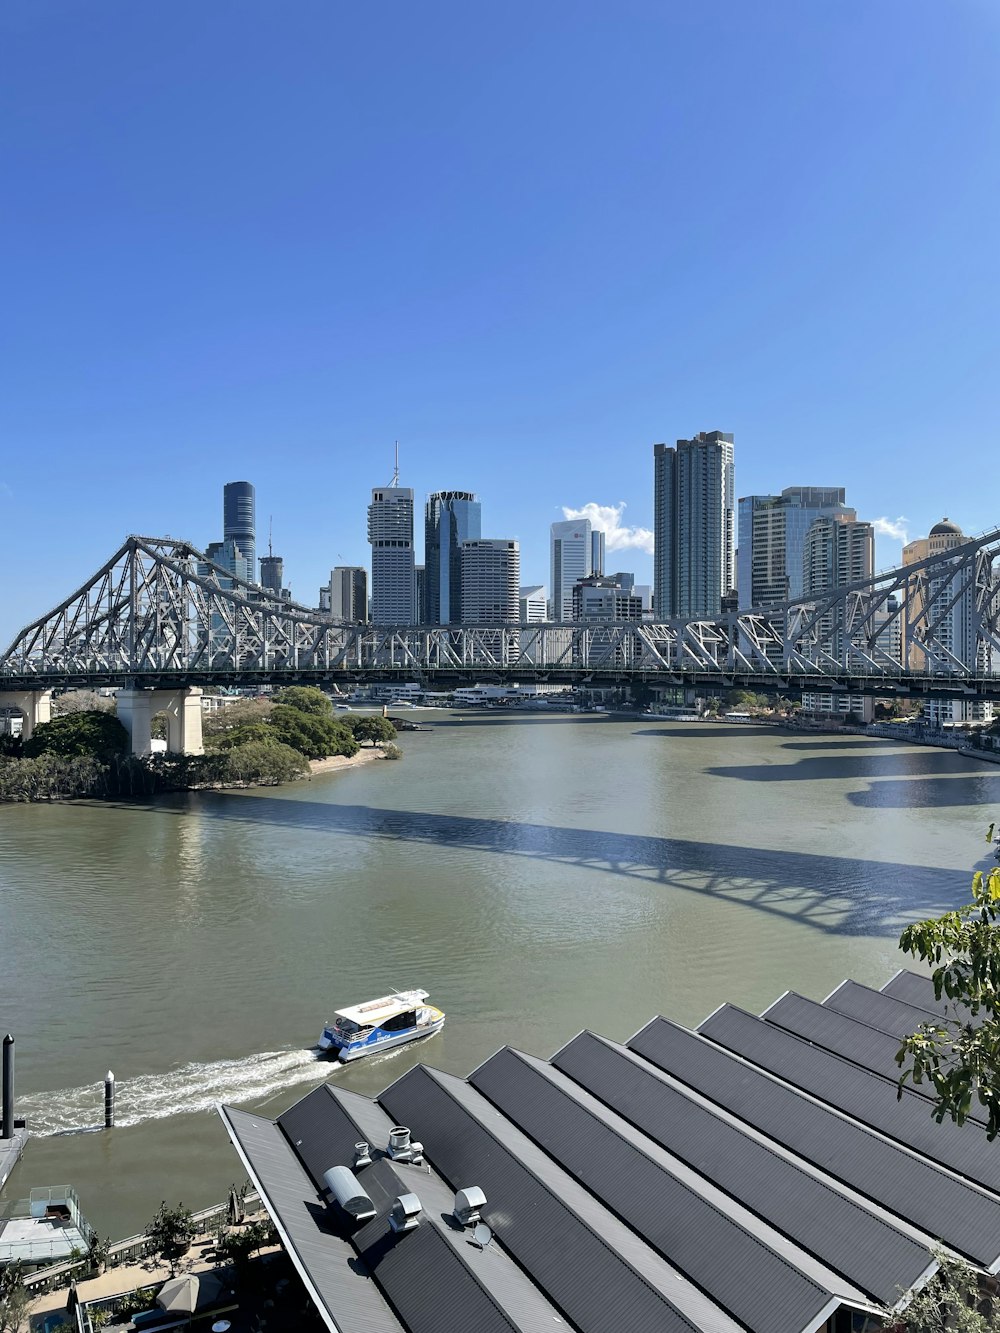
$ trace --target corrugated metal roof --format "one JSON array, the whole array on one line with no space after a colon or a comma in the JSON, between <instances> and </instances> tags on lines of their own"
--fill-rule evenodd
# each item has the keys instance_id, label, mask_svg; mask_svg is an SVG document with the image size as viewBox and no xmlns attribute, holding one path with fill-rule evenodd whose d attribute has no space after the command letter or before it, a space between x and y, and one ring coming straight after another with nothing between
<instances>
[{"instance_id":1,"label":"corrugated metal roof","mask_svg":"<svg viewBox=\"0 0 1000 1333\"><path fill-rule=\"evenodd\" d=\"M846 980L823 1002L824 1006L901 1039L917 1030L922 1024L933 1023L939 1016L923 1008L918 1007L851 980Z\"/></svg>"},{"instance_id":2,"label":"corrugated metal roof","mask_svg":"<svg viewBox=\"0 0 1000 1333\"><path fill-rule=\"evenodd\" d=\"M370 1276L364 1272L349 1241L337 1229L329 1211L320 1204L312 1183L276 1124L265 1118L224 1106L219 1112L286 1244L287 1249L327 1325L335 1333L406 1333Z\"/></svg>"},{"instance_id":3,"label":"corrugated metal roof","mask_svg":"<svg viewBox=\"0 0 1000 1333\"><path fill-rule=\"evenodd\" d=\"M927 1100L907 1090L898 1099L896 1083L854 1065L736 1007L725 1004L698 1027L698 1032L842 1111L975 1182L1000 1194L1000 1158L980 1125L970 1121L960 1126L950 1122L934 1123Z\"/></svg>"},{"instance_id":4,"label":"corrugated metal roof","mask_svg":"<svg viewBox=\"0 0 1000 1333\"><path fill-rule=\"evenodd\" d=\"M795 1266L795 1248L780 1240L790 1257L767 1245L767 1229L758 1222L752 1231L732 1215L733 1204L665 1152L659 1152L605 1108L591 1109L589 1095L552 1068L507 1048L490 1059L469 1078L472 1084L651 1246L732 1315L756 1333L808 1329L833 1300L834 1290ZM864 1302L861 1292L850 1294Z\"/></svg>"},{"instance_id":5,"label":"corrugated metal roof","mask_svg":"<svg viewBox=\"0 0 1000 1333\"><path fill-rule=\"evenodd\" d=\"M900 1040L855 1019L850 1018L823 1004L815 1002L793 992L788 992L762 1014L766 1021L897 1084L902 1070L895 1058L900 1048ZM929 1082L908 1084L908 1090L929 1102L933 1102L933 1089ZM987 1117L977 1113L975 1105L968 1118L983 1125Z\"/></svg>"},{"instance_id":6,"label":"corrugated metal roof","mask_svg":"<svg viewBox=\"0 0 1000 1333\"><path fill-rule=\"evenodd\" d=\"M907 1151L864 1126L813 1101L701 1037L665 1019L656 1018L629 1041L628 1048L817 1166L977 1263L989 1268L1000 1260L1000 1202L936 1165Z\"/></svg>"},{"instance_id":7,"label":"corrugated metal roof","mask_svg":"<svg viewBox=\"0 0 1000 1333\"><path fill-rule=\"evenodd\" d=\"M433 1165L456 1188L475 1181L489 1200L483 1215L503 1245L582 1333L604 1333L620 1329L635 1333L690 1333L693 1329L734 1333L738 1326L688 1285L631 1232L601 1207L464 1081L417 1066L381 1094L379 1100L388 1112L417 1132ZM698 1314L692 1319L678 1307L682 1299Z\"/></svg>"},{"instance_id":8,"label":"corrugated metal roof","mask_svg":"<svg viewBox=\"0 0 1000 1333\"><path fill-rule=\"evenodd\" d=\"M552 1058L554 1066L573 1078L646 1135L658 1143L874 1298L890 1306L921 1277L933 1260L929 1250L848 1198L832 1183L825 1183L780 1153L671 1086L653 1069L590 1033L582 1033Z\"/></svg>"},{"instance_id":9,"label":"corrugated metal roof","mask_svg":"<svg viewBox=\"0 0 1000 1333\"><path fill-rule=\"evenodd\" d=\"M923 1008L937 1014L943 1013L946 1002L943 998L941 1001L936 1000L933 981L928 977L903 969L881 988L883 993L909 1004Z\"/></svg>"}]
</instances>

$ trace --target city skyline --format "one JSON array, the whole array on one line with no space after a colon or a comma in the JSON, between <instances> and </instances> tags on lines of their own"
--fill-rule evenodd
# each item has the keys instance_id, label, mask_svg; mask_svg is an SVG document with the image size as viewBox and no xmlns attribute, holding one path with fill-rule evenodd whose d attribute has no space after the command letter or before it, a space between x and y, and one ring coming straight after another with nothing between
<instances>
[{"instance_id":1,"label":"city skyline","mask_svg":"<svg viewBox=\"0 0 1000 1333\"><path fill-rule=\"evenodd\" d=\"M1000 521L980 474L1000 421L998 259L992 240L1000 118L992 93L1000 34L996 7L976 0L958 10L896 0L856 13L723 4L717 13L629 1L613 14L594 4L485 12L448 4L337 16L310 0L290 14L198 12L150 9L112 0L98 13L60 4L6 7L0 25L9 66L2 168L17 209L5 215L5 392L0 403L0 559L20 571L0 602L0 639L59 600L132 530L200 541L218 532L217 492L232 477L252 478L295 598L311 603L334 565L368 563L362 497L392 474L392 440L401 439L405 476L420 497L459 485L489 501L489 530L519 539L525 580L545 578L549 524L588 508L605 510L640 543L653 524L648 445L720 426L739 439L738 494L775 494L788 485L843 485L859 515L881 525L876 565L898 565L903 538L927 533L946 509L972 534ZM651 583L651 558L610 540L608 555ZM703 98L706 69L728 92L716 105Z\"/></svg>"}]
</instances>

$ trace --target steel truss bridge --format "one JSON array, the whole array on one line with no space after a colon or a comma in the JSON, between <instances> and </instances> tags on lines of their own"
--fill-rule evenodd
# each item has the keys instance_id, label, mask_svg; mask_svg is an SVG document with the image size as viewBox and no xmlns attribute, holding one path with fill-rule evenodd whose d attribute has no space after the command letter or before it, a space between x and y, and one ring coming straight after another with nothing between
<instances>
[{"instance_id":1,"label":"steel truss bridge","mask_svg":"<svg viewBox=\"0 0 1000 1333\"><path fill-rule=\"evenodd\" d=\"M0 691L115 685L139 688L415 680L443 686L490 680L611 683L639 681L666 686L737 686L772 692L804 690L1000 699L1000 529L930 559L776 608L747 610L710 620L414 627L343 623L234 577L186 542L131 535L93 576L55 608L22 630L0 657Z\"/></svg>"}]
</instances>

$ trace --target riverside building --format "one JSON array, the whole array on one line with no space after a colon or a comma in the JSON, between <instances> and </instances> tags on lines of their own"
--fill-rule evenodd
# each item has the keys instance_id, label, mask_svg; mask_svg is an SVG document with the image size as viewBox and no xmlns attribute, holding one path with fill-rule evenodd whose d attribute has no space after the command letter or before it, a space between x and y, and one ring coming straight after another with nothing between
<instances>
[{"instance_id":1,"label":"riverside building","mask_svg":"<svg viewBox=\"0 0 1000 1333\"><path fill-rule=\"evenodd\" d=\"M975 589L971 584L963 589L953 573L944 567L926 582L927 615L938 624L934 632L936 640L968 668L981 672L987 670L983 649L977 649ZM994 712L992 702L977 700L941 700L927 699L923 718L928 725L937 727L966 722L990 722ZM904 566L946 553L962 545L967 539L959 526L946 517L931 528L928 538L917 539L904 546L902 556ZM935 669L935 664L928 663L926 653L919 643L911 642L909 649L909 665L912 670L921 672ZM909 616L911 623L924 612L924 596L917 591Z\"/></svg>"},{"instance_id":2,"label":"riverside building","mask_svg":"<svg viewBox=\"0 0 1000 1333\"><path fill-rule=\"evenodd\" d=\"M372 547L371 618L373 623L381 625L412 625L417 621L415 560L414 553L414 491L395 485L373 489L368 512L368 540Z\"/></svg>"},{"instance_id":3,"label":"riverside building","mask_svg":"<svg viewBox=\"0 0 1000 1333\"><path fill-rule=\"evenodd\" d=\"M463 542L481 538L481 503L473 492L456 490L433 493L427 499L425 508L424 597L421 603L421 621L426 624L459 624L463 622L461 568L461 550Z\"/></svg>"},{"instance_id":4,"label":"riverside building","mask_svg":"<svg viewBox=\"0 0 1000 1333\"><path fill-rule=\"evenodd\" d=\"M654 445L654 590L656 613L660 621L672 618L715 618L721 614L724 599L735 586L734 435L717 431L703 432L689 440L678 440L675 447L660 443Z\"/></svg>"},{"instance_id":5,"label":"riverside building","mask_svg":"<svg viewBox=\"0 0 1000 1333\"><path fill-rule=\"evenodd\" d=\"M817 518L845 511L845 489L832 487L788 487L778 495L753 495L739 498L738 507L737 588L740 609L776 606L803 596L803 562L806 533Z\"/></svg>"}]
</instances>

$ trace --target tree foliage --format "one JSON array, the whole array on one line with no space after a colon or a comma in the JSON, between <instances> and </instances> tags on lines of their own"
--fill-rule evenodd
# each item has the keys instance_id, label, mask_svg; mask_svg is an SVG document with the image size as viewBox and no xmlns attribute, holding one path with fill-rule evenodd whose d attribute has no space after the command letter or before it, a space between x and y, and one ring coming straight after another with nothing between
<instances>
[{"instance_id":1,"label":"tree foliage","mask_svg":"<svg viewBox=\"0 0 1000 1333\"><path fill-rule=\"evenodd\" d=\"M396 729L388 718L376 715L351 715L345 719L345 724L359 743L366 743L375 744L396 741Z\"/></svg>"},{"instance_id":2,"label":"tree foliage","mask_svg":"<svg viewBox=\"0 0 1000 1333\"><path fill-rule=\"evenodd\" d=\"M0 1267L0 1333L20 1333L27 1321L27 1312L30 1298L23 1284L24 1276L23 1266L20 1260Z\"/></svg>"},{"instance_id":3,"label":"tree foliage","mask_svg":"<svg viewBox=\"0 0 1000 1333\"><path fill-rule=\"evenodd\" d=\"M127 753L129 746L128 734L116 716L104 711L81 711L57 717L35 728L33 735L23 744L23 754L28 758L36 758L44 754L66 757L92 757L103 763Z\"/></svg>"},{"instance_id":4,"label":"tree foliage","mask_svg":"<svg viewBox=\"0 0 1000 1333\"><path fill-rule=\"evenodd\" d=\"M284 705L305 713L327 716L331 715L333 710L331 701L319 688L303 686L289 686L277 692L272 701L277 705Z\"/></svg>"},{"instance_id":5,"label":"tree foliage","mask_svg":"<svg viewBox=\"0 0 1000 1333\"><path fill-rule=\"evenodd\" d=\"M328 716L317 712L305 712L285 704L276 704L272 711L269 721L279 740L297 750L311 759L320 759L332 755L354 755L359 747L349 729L342 723L334 719L332 709Z\"/></svg>"},{"instance_id":6,"label":"tree foliage","mask_svg":"<svg viewBox=\"0 0 1000 1333\"><path fill-rule=\"evenodd\" d=\"M175 1270L176 1261L188 1248L194 1235L193 1214L181 1203L172 1207L163 1200L154 1216L144 1229L144 1233L154 1253L169 1265L172 1275Z\"/></svg>"},{"instance_id":7,"label":"tree foliage","mask_svg":"<svg viewBox=\"0 0 1000 1333\"><path fill-rule=\"evenodd\" d=\"M116 705L113 698L100 695L96 690L78 689L55 695L52 700L51 709L53 717L82 712L99 712L114 713Z\"/></svg>"},{"instance_id":8,"label":"tree foliage","mask_svg":"<svg viewBox=\"0 0 1000 1333\"><path fill-rule=\"evenodd\" d=\"M963 1261L938 1251L939 1270L897 1317L886 1316L885 1333L996 1333L1000 1326L993 1308L996 1301L981 1290L977 1272Z\"/></svg>"},{"instance_id":9,"label":"tree foliage","mask_svg":"<svg viewBox=\"0 0 1000 1333\"><path fill-rule=\"evenodd\" d=\"M925 1024L905 1039L895 1059L903 1070L900 1080L899 1097L909 1079L917 1085L927 1081L933 1090L934 1116L939 1124L947 1117L962 1125L976 1104L979 1115L987 1121L987 1135L992 1141L1000 1129L1000 864L985 872L976 870L972 882L972 901L954 911L907 927L899 940L902 950L934 966L933 979L936 997L949 1000L949 1016ZM991 824L986 840L992 843L994 828Z\"/></svg>"},{"instance_id":10,"label":"tree foliage","mask_svg":"<svg viewBox=\"0 0 1000 1333\"><path fill-rule=\"evenodd\" d=\"M246 725L252 725L266 720L271 711L272 705L270 701L262 699L239 699L220 708L203 713L202 727L206 745L210 745L215 737L227 734Z\"/></svg>"}]
</instances>

